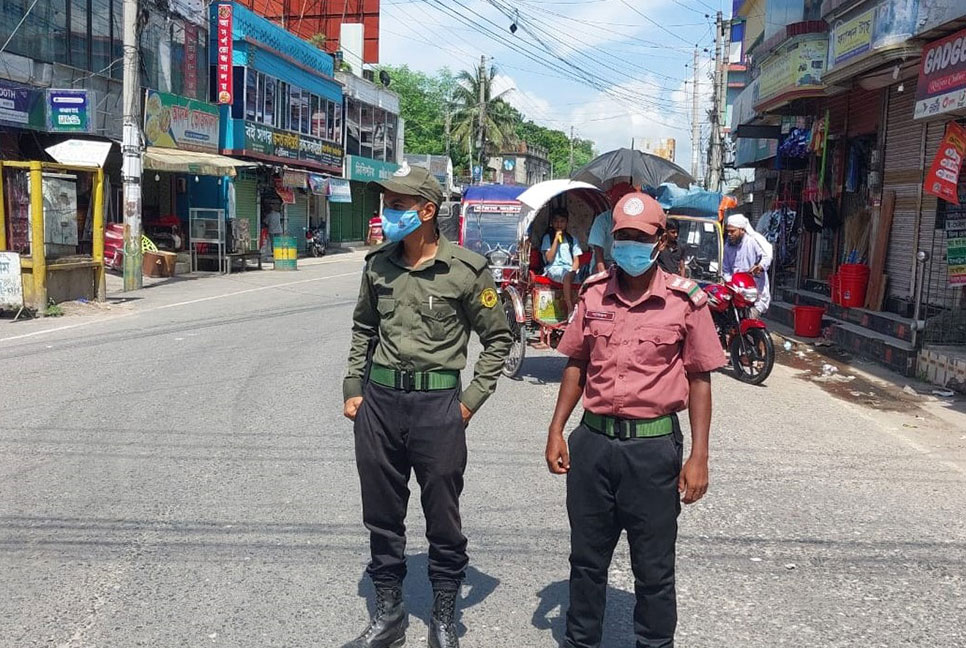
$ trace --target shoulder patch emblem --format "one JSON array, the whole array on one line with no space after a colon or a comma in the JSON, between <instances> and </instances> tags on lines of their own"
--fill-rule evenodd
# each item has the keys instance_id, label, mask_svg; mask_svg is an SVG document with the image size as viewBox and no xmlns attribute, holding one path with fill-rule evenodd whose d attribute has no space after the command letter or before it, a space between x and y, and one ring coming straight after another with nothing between
<instances>
[{"instance_id":1,"label":"shoulder patch emblem","mask_svg":"<svg viewBox=\"0 0 966 648\"><path fill-rule=\"evenodd\" d=\"M676 275L669 275L668 287L672 290L686 294L689 300L696 306L701 306L705 304L707 300L707 295L703 289L695 281Z\"/></svg>"},{"instance_id":2,"label":"shoulder patch emblem","mask_svg":"<svg viewBox=\"0 0 966 648\"><path fill-rule=\"evenodd\" d=\"M491 288L485 288L480 295L480 302L483 307L490 309L496 306L498 300L498 296L495 290Z\"/></svg>"}]
</instances>

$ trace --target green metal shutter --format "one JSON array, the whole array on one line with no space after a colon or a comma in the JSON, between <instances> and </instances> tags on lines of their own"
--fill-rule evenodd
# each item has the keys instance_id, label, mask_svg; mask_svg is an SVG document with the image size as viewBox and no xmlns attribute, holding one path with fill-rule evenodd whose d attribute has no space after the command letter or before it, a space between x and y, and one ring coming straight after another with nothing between
<instances>
[{"instance_id":1,"label":"green metal shutter","mask_svg":"<svg viewBox=\"0 0 966 648\"><path fill-rule=\"evenodd\" d=\"M296 191L296 202L286 206L286 213L288 224L288 234L295 237L298 250L303 253L306 249L306 240L305 231L308 227L308 196L302 192Z\"/></svg>"},{"instance_id":2,"label":"green metal shutter","mask_svg":"<svg viewBox=\"0 0 966 648\"><path fill-rule=\"evenodd\" d=\"M235 205L236 219L248 219L251 233L251 249L257 249L260 233L260 226L258 212L257 183L255 173L242 170L234 180L236 204Z\"/></svg>"}]
</instances>

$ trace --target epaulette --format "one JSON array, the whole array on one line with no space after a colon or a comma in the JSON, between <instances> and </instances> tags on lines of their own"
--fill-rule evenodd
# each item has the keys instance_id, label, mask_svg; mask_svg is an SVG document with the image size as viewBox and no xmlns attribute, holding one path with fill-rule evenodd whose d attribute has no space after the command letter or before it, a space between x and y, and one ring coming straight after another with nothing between
<instances>
[{"instance_id":1,"label":"epaulette","mask_svg":"<svg viewBox=\"0 0 966 648\"><path fill-rule=\"evenodd\" d=\"M385 242L371 250L366 254L365 259L367 262L371 258L379 254L385 253L393 249L399 242Z\"/></svg>"},{"instance_id":2,"label":"epaulette","mask_svg":"<svg viewBox=\"0 0 966 648\"><path fill-rule=\"evenodd\" d=\"M580 294L582 294L591 286L601 283L610 279L612 273L611 269L605 269L605 270L590 276L581 283L580 290Z\"/></svg>"},{"instance_id":3,"label":"epaulette","mask_svg":"<svg viewBox=\"0 0 966 648\"><path fill-rule=\"evenodd\" d=\"M671 274L667 274L666 279L667 287L672 290L686 294L689 299L694 305L699 307L704 305L707 301L707 293L694 281L678 275Z\"/></svg>"},{"instance_id":4,"label":"epaulette","mask_svg":"<svg viewBox=\"0 0 966 648\"><path fill-rule=\"evenodd\" d=\"M452 244L452 254L454 258L459 260L468 266L476 272L480 272L487 268L488 263L485 257L477 253L460 246Z\"/></svg>"}]
</instances>

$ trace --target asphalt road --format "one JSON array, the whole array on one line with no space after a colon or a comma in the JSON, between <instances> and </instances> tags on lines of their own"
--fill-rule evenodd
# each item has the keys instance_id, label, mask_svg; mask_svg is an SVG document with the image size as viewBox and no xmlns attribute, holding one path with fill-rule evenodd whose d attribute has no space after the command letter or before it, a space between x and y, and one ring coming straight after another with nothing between
<instances>
[{"instance_id":1,"label":"asphalt road","mask_svg":"<svg viewBox=\"0 0 966 648\"><path fill-rule=\"evenodd\" d=\"M88 308L61 319L12 324L0 319L0 647L339 646L362 628L370 590L362 578L367 555L349 423L341 418L341 377L362 256L345 254L291 273L265 272L192 280L149 288L109 310ZM966 647L966 426L942 421L917 407L851 402L802 377L802 369L779 366L765 388L745 387L726 375L715 375L711 490L706 499L682 513L678 561L679 647ZM464 648L555 647L563 632L568 545L563 481L548 474L541 454L563 360L549 353L528 358L520 381L505 381L469 428L470 458L462 509L473 563L464 592ZM424 526L413 482L407 596L413 619L409 645L424 645L429 608ZM623 544L612 569L605 647L632 646L632 579Z\"/></svg>"}]
</instances>

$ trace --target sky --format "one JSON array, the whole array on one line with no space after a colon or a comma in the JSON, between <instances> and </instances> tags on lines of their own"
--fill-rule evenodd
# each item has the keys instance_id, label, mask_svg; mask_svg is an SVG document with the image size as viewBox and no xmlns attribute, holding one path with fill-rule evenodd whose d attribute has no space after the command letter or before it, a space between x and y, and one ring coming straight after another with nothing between
<instances>
[{"instance_id":1,"label":"sky","mask_svg":"<svg viewBox=\"0 0 966 648\"><path fill-rule=\"evenodd\" d=\"M727 19L730 4L717 0L383 0L381 6L380 63L406 66L431 73L445 66L454 71L478 67L481 54L500 71L498 88L505 91L504 98L536 123L567 132L573 126L576 137L592 140L600 153L646 138L675 138L678 164L691 170L691 101L694 48L699 47L699 76L700 120L706 138L711 86L709 77L714 50L714 13L720 7Z\"/></svg>"}]
</instances>

